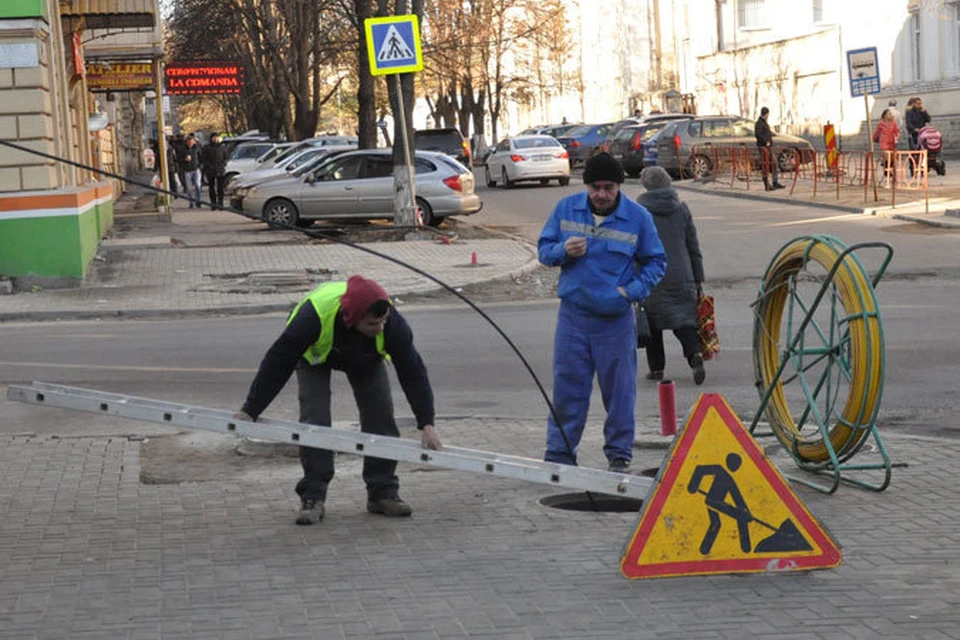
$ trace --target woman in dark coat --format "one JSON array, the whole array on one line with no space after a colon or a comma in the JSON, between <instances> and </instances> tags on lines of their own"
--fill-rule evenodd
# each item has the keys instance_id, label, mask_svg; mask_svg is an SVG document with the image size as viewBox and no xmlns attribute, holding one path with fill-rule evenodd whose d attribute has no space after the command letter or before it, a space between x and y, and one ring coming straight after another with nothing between
<instances>
[{"instance_id":1,"label":"woman in dark coat","mask_svg":"<svg viewBox=\"0 0 960 640\"><path fill-rule=\"evenodd\" d=\"M697 328L697 299L704 278L703 263L695 226L688 206L680 200L667 172L662 167L648 167L642 171L640 179L646 190L636 200L651 213L667 256L667 268L664 276L645 302L651 330L651 338L645 350L649 371L646 377L650 380L662 380L665 366L663 331L670 328L681 343L684 355L693 372L695 384L699 385L706 379Z\"/></svg>"}]
</instances>

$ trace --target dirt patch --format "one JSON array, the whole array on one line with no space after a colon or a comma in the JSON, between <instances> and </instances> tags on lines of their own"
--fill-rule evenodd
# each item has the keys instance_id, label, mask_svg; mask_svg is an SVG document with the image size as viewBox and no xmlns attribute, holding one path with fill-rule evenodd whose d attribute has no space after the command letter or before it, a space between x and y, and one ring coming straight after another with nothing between
<instances>
[{"instance_id":1,"label":"dirt patch","mask_svg":"<svg viewBox=\"0 0 960 640\"><path fill-rule=\"evenodd\" d=\"M536 270L518 277L471 284L456 289L472 301L480 303L511 302L519 300L552 299L556 298L556 288L561 269L545 267L541 265ZM453 302L458 299L455 295L445 290L436 290L426 293L409 295L402 298L403 303L426 302L430 303Z\"/></svg>"}]
</instances>

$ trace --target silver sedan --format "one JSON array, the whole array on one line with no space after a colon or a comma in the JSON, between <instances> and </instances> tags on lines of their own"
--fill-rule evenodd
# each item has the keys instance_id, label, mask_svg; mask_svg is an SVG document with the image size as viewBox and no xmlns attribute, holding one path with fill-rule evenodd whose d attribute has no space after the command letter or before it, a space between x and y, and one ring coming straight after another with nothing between
<instances>
[{"instance_id":1,"label":"silver sedan","mask_svg":"<svg viewBox=\"0 0 960 640\"><path fill-rule=\"evenodd\" d=\"M316 220L393 218L394 212L394 186L392 152L388 149L350 151L330 158L302 176L282 179L239 190L233 194L232 205L241 207L248 215L260 217L273 227L280 228L291 225L307 226ZM482 206L479 196L474 192L474 176L469 170L454 159L441 153L417 151L415 159L416 181L416 201L424 225L437 226L446 216L478 213Z\"/></svg>"},{"instance_id":2,"label":"silver sedan","mask_svg":"<svg viewBox=\"0 0 960 640\"><path fill-rule=\"evenodd\" d=\"M568 153L556 139L547 135L523 135L503 140L497 145L493 153L486 158L487 187L494 187L498 183L501 188L511 188L518 181L538 181L543 185L547 185L551 179L556 179L562 187L568 185L570 180L570 166Z\"/></svg>"}]
</instances>

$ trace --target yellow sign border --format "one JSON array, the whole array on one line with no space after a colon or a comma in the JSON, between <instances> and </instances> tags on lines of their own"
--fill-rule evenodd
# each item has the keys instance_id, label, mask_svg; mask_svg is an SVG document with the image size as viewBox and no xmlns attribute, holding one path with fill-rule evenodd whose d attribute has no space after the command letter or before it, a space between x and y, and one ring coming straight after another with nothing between
<instances>
[{"instance_id":1,"label":"yellow sign border","mask_svg":"<svg viewBox=\"0 0 960 640\"><path fill-rule=\"evenodd\" d=\"M620 568L622 576L631 579L738 573L795 571L836 567L842 562L842 556L839 547L830 535L809 511L774 465L766 456L725 400L720 394L708 393L700 396L667 457L646 500L636 529L629 539L621 559ZM767 554L730 559L718 559L704 558L661 562L641 563L644 549L653 539L658 522L665 516L664 509L690 455L700 444L699 435L711 411L715 413L720 422L740 445L739 454L753 462L765 478L768 487L777 494L790 514L810 537L812 547L810 555L786 554L782 557ZM673 531L675 536L684 532Z\"/></svg>"},{"instance_id":2,"label":"yellow sign border","mask_svg":"<svg viewBox=\"0 0 960 640\"><path fill-rule=\"evenodd\" d=\"M404 14L404 15L373 18L367 18L364 22L370 72L374 76L379 76L422 71L424 67L418 15L414 14ZM381 24L402 24L405 23L412 23L413 43L416 61L414 64L387 68L379 68L376 63L376 54L373 33L373 26Z\"/></svg>"}]
</instances>

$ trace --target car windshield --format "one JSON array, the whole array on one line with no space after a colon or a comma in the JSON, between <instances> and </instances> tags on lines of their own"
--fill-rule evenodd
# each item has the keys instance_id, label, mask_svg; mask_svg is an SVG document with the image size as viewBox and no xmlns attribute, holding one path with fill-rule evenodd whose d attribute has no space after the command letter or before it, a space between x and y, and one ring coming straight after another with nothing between
<instances>
[{"instance_id":1,"label":"car windshield","mask_svg":"<svg viewBox=\"0 0 960 640\"><path fill-rule=\"evenodd\" d=\"M319 156L322 152L318 151L307 151L291 159L286 166L287 170L291 171L313 160Z\"/></svg>"},{"instance_id":2,"label":"car windshield","mask_svg":"<svg viewBox=\"0 0 960 640\"><path fill-rule=\"evenodd\" d=\"M544 137L540 138L514 139L513 143L514 149L529 149L534 148L557 147L561 146L558 141L552 138Z\"/></svg>"},{"instance_id":3,"label":"car windshield","mask_svg":"<svg viewBox=\"0 0 960 640\"><path fill-rule=\"evenodd\" d=\"M283 150L276 158L277 163L282 162L297 154L301 153L305 149L309 147L310 145L306 143L299 143L295 145Z\"/></svg>"},{"instance_id":4,"label":"car windshield","mask_svg":"<svg viewBox=\"0 0 960 640\"><path fill-rule=\"evenodd\" d=\"M578 137L583 136L589 134L592 128L591 126L578 126L564 133L564 137Z\"/></svg>"},{"instance_id":5,"label":"car windshield","mask_svg":"<svg viewBox=\"0 0 960 640\"><path fill-rule=\"evenodd\" d=\"M640 129L640 127L627 127L622 129L615 135L614 140L623 142L631 139Z\"/></svg>"},{"instance_id":6,"label":"car windshield","mask_svg":"<svg viewBox=\"0 0 960 640\"><path fill-rule=\"evenodd\" d=\"M249 144L238 146L234 151L231 157L232 160L243 159L253 159L258 158L271 149L274 145L266 144Z\"/></svg>"}]
</instances>

